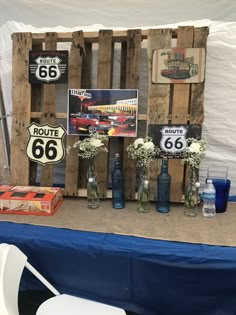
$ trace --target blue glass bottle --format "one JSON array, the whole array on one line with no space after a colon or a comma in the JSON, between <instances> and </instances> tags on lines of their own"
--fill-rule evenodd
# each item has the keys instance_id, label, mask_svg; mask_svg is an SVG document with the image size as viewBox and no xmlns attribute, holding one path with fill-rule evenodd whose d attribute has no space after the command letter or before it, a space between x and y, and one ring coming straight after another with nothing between
<instances>
[{"instance_id":1,"label":"blue glass bottle","mask_svg":"<svg viewBox=\"0 0 236 315\"><path fill-rule=\"evenodd\" d=\"M114 209L121 209L125 207L125 202L124 183L124 178L122 170L121 171L120 157L119 153L116 153L115 157L114 168L112 174L112 205Z\"/></svg>"},{"instance_id":2,"label":"blue glass bottle","mask_svg":"<svg viewBox=\"0 0 236 315\"><path fill-rule=\"evenodd\" d=\"M163 158L165 159L162 160L161 172L158 176L157 183L157 199L156 210L161 213L165 213L169 212L170 204L170 191L171 177L168 173L168 159Z\"/></svg>"}]
</instances>

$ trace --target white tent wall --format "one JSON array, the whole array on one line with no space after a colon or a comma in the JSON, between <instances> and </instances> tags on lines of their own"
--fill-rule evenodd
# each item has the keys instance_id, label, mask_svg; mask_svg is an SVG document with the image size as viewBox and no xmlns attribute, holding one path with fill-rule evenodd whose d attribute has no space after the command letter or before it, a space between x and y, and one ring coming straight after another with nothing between
<instances>
[{"instance_id":1,"label":"white tent wall","mask_svg":"<svg viewBox=\"0 0 236 315\"><path fill-rule=\"evenodd\" d=\"M236 2L228 0L214 2L198 0L196 8L196 1L178 1L178 8L175 0L162 1L142 1L122 0L116 3L112 1L80 1L79 6L77 1L59 1L55 2L52 0L36 2L32 1L14 0L8 3L0 0L1 7L0 16L0 59L0 72L2 83L4 101L7 115L11 114L12 104L11 94L12 56L12 50L11 33L16 32L34 32L57 31L63 32L77 30L92 31L104 28L114 29L121 28L145 28L176 27L180 25L209 26L210 32L207 45L207 60L204 107L205 113L205 119L203 125L203 137L208 140L208 148L200 170L201 183L204 182L208 166L220 167L226 165L229 169L229 177L231 181L231 188L230 195L232 200L236 200L236 138L234 134L236 117L235 112L236 89L234 85L236 80L236 21ZM11 119L8 119L8 125L10 130ZM58 27L59 22L64 25ZM80 26L75 26L79 22ZM35 26L25 24L30 23ZM9 21L16 20L21 22Z\"/></svg>"},{"instance_id":2,"label":"white tent wall","mask_svg":"<svg viewBox=\"0 0 236 315\"><path fill-rule=\"evenodd\" d=\"M56 0L41 0L37 1L31 0L0 0L0 26L8 21L13 20L33 25L36 27L54 27L60 25L67 27L73 27L79 25L89 26L96 23L111 27L138 27L143 26L171 24L190 20L211 19L209 20L229 22L236 20L236 2L233 0L219 0L215 1L211 0L164 0L121 0L117 1L111 0Z\"/></svg>"}]
</instances>

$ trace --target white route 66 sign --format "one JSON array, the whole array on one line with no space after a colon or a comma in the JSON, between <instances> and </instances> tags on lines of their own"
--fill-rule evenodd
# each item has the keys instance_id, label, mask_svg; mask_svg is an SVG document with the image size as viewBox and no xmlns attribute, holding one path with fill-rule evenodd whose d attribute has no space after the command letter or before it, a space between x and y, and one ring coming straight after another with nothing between
<instances>
[{"instance_id":1,"label":"white route 66 sign","mask_svg":"<svg viewBox=\"0 0 236 315\"><path fill-rule=\"evenodd\" d=\"M38 57L35 61L37 65L35 75L37 79L48 82L57 80L59 79L61 75L61 70L60 72L59 66L61 62L61 59L57 56L55 57L45 57L47 58L42 57Z\"/></svg>"},{"instance_id":2,"label":"white route 66 sign","mask_svg":"<svg viewBox=\"0 0 236 315\"><path fill-rule=\"evenodd\" d=\"M186 147L187 146L186 141L186 135L187 129L183 126L166 126L161 129L162 137L160 143L160 149L166 152L168 152L175 153L183 151Z\"/></svg>"},{"instance_id":3,"label":"white route 66 sign","mask_svg":"<svg viewBox=\"0 0 236 315\"><path fill-rule=\"evenodd\" d=\"M27 155L29 159L42 165L57 163L63 159L65 155L65 149L63 141L64 136L66 132L64 128L61 125L57 126L52 126L48 124L38 125L34 122L28 127L29 137L30 135L28 142L26 150Z\"/></svg>"}]
</instances>

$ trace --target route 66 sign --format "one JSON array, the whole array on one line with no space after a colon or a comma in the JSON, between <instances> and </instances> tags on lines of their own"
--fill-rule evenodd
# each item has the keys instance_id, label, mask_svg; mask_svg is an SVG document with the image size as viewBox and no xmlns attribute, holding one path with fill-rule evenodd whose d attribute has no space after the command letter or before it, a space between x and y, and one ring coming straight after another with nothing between
<instances>
[{"instance_id":1,"label":"route 66 sign","mask_svg":"<svg viewBox=\"0 0 236 315\"><path fill-rule=\"evenodd\" d=\"M28 142L26 150L27 155L29 159L42 165L50 164L59 162L64 158L65 154L65 148L63 143L63 139L66 132L64 128L60 125L55 127L48 124L38 125L34 122L28 127L29 137L30 135Z\"/></svg>"},{"instance_id":2,"label":"route 66 sign","mask_svg":"<svg viewBox=\"0 0 236 315\"><path fill-rule=\"evenodd\" d=\"M29 83L67 83L68 77L68 51L29 51Z\"/></svg>"},{"instance_id":3,"label":"route 66 sign","mask_svg":"<svg viewBox=\"0 0 236 315\"><path fill-rule=\"evenodd\" d=\"M160 148L160 151L157 157L161 158L165 157L178 159L183 158L183 151L187 145L186 138L194 138L198 139L201 138L201 125L193 124L182 124L172 125L168 124L164 125L160 124L150 124L148 127L148 134L153 140L154 144Z\"/></svg>"},{"instance_id":4,"label":"route 66 sign","mask_svg":"<svg viewBox=\"0 0 236 315\"><path fill-rule=\"evenodd\" d=\"M183 151L186 147L186 135L187 129L183 126L178 126L180 127L174 126L166 126L161 129L162 137L160 143L160 149L166 152L176 153L177 152Z\"/></svg>"}]
</instances>

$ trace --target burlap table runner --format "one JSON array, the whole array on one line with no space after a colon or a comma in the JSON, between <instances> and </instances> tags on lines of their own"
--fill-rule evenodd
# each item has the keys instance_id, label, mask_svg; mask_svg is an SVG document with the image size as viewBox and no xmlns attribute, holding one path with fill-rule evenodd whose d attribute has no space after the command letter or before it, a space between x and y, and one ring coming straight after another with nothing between
<instances>
[{"instance_id":1,"label":"burlap table runner","mask_svg":"<svg viewBox=\"0 0 236 315\"><path fill-rule=\"evenodd\" d=\"M89 231L138 236L148 238L175 241L216 245L236 246L236 203L229 203L226 212L219 214L214 218L203 218L200 208L198 216L193 218L184 216L184 208L180 205L171 205L170 213L164 214L158 213L155 209L155 203L151 204L151 211L145 214L137 213L136 208L138 202L126 202L126 208L118 210L112 208L111 200L102 200L100 208L92 210L87 208L87 203L86 199L80 198L65 198L63 203L55 214L51 217L27 215L8 215L0 214L0 221L5 221L63 228L85 231Z\"/></svg>"}]
</instances>

